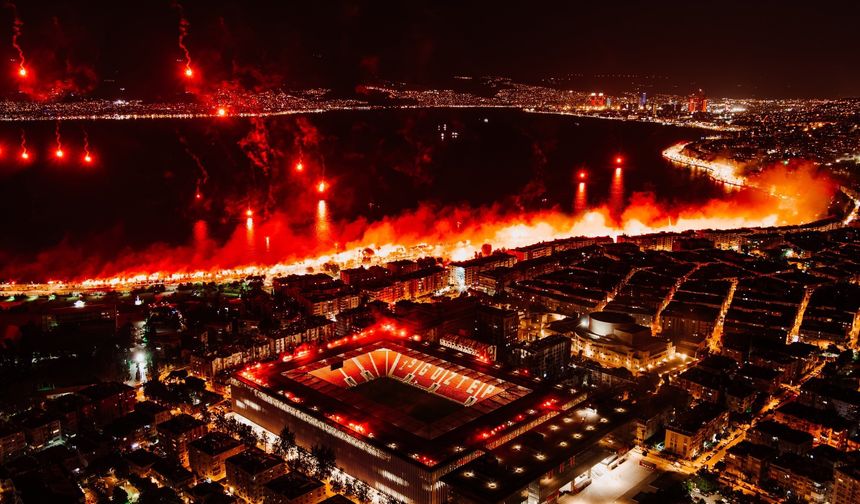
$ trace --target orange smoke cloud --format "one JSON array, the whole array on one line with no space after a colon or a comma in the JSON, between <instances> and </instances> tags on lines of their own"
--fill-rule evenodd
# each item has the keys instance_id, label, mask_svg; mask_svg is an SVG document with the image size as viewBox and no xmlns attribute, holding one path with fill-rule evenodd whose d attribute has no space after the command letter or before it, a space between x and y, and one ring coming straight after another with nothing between
<instances>
[{"instance_id":1,"label":"orange smoke cloud","mask_svg":"<svg viewBox=\"0 0 860 504\"><path fill-rule=\"evenodd\" d=\"M814 165L801 164L787 168L779 166L768 169L749 179L758 187L768 187L769 191L746 189L733 191L725 198L711 200L699 205L677 208L668 208L658 203L651 193L634 193L620 217L613 220L608 205L596 208L579 215L572 215L555 210L542 212L509 214L492 209L477 210L422 207L417 211L370 225L360 238L348 243L347 248L370 243L376 244L461 243L457 250L472 247L472 251L485 242L493 244L495 248L512 248L542 241L572 236L615 236L621 234L633 235L660 232L680 232L699 229L725 229L800 224L825 216L836 187L831 181L817 174Z\"/></svg>"},{"instance_id":2,"label":"orange smoke cloud","mask_svg":"<svg viewBox=\"0 0 860 504\"><path fill-rule=\"evenodd\" d=\"M293 225L295 216L284 211L277 211L251 226L238 225L226 243L218 244L203 233L196 232L192 243L179 247L156 245L143 252L126 251L109 260L94 260L80 250L65 244L37 256L35 261L19 265L7 260L0 276L15 279L44 278L47 272L66 281L80 281L90 278L141 279L154 274L160 278L246 268L245 272L276 274L308 267L317 267L328 261L343 262L355 261L365 247L374 247L381 259L393 251L424 244L423 252L457 260L471 257L485 243L492 244L494 249L511 248L548 240L574 236L632 235L664 231L679 232L698 229L725 229L799 224L824 217L836 187L832 182L818 174L812 164L773 167L749 178L760 189L735 189L724 197L693 206L668 208L656 201L652 194L634 193L627 208L615 219L608 205L574 215L557 210L530 212L506 210L496 207L476 208L421 205L415 210L374 222L361 219L349 222L325 222L325 236L309 236L296 231Z\"/></svg>"}]
</instances>

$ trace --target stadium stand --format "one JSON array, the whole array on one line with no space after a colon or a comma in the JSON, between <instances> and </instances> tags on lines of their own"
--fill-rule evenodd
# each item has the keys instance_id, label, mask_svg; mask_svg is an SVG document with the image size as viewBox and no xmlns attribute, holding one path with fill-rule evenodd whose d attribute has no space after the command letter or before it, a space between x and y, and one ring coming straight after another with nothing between
<instances>
[{"instance_id":1,"label":"stadium stand","mask_svg":"<svg viewBox=\"0 0 860 504\"><path fill-rule=\"evenodd\" d=\"M466 406L470 406L502 391L498 384L492 383L493 379L437 358L430 357L413 351L400 352L386 348L367 351L356 351L340 357L340 361L310 371L313 376L340 387L353 387L383 377L392 378Z\"/></svg>"}]
</instances>

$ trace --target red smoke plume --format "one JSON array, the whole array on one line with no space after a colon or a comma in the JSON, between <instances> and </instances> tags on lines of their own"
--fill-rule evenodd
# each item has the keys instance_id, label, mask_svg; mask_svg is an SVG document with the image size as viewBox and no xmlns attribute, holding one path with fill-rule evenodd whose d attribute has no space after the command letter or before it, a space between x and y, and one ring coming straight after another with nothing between
<instances>
[{"instance_id":1,"label":"red smoke plume","mask_svg":"<svg viewBox=\"0 0 860 504\"><path fill-rule=\"evenodd\" d=\"M29 62L25 57L18 40L21 34L22 23L13 4L6 3L15 16L13 28L13 45L19 54L18 75L18 90L33 101L50 101L60 99L72 93L82 94L93 90L98 80L96 73L92 66L78 62L71 56L73 47L67 40L57 17L52 18L52 25L48 41L41 39L43 45L51 48L31 52ZM30 65L38 67L38 71L34 72ZM61 54L65 55L62 60L58 59Z\"/></svg>"},{"instance_id":2,"label":"red smoke plume","mask_svg":"<svg viewBox=\"0 0 860 504\"><path fill-rule=\"evenodd\" d=\"M26 59L22 48L19 43L19 39L22 33L23 21L18 17L16 4L8 2L4 5L12 11L13 17L13 29L12 44L18 54L18 67L17 72L19 77L24 78L28 77L28 71L26 67Z\"/></svg>"},{"instance_id":3,"label":"red smoke plume","mask_svg":"<svg viewBox=\"0 0 860 504\"><path fill-rule=\"evenodd\" d=\"M84 129L83 134L84 151L83 160L86 163L93 163L93 157L90 151L89 137L86 129Z\"/></svg>"},{"instance_id":4,"label":"red smoke plume","mask_svg":"<svg viewBox=\"0 0 860 504\"><path fill-rule=\"evenodd\" d=\"M173 247L157 244L142 252L127 250L110 259L93 259L89 252L66 242L52 250L40 254L33 260L0 260L0 277L16 279L44 278L46 271L64 280L126 278L157 273L162 279L174 274L187 274L253 266L265 267L269 273L287 271L287 265L313 257L301 266L319 267L324 261L354 259L364 247L375 247L377 257L384 257L396 248L427 244L427 253L457 259L469 258L487 242L495 249L516 247L541 241L571 236L598 236L698 229L719 229L796 224L813 220L824 215L835 187L833 183L820 177L812 164L799 164L795 166L770 168L753 178L757 184L772 183L776 197L759 190L745 189L732 192L725 197L682 208L667 208L658 203L651 194L636 193L617 221L608 207L601 207L576 215L556 210L527 213L499 208L441 207L425 203L412 211L371 223L361 219L350 222L329 222L324 205L316 210L322 221L310 235L295 228L294 208L273 211L266 217L254 217L253 224L238 222L232 236L223 244L216 243L203 233L195 233L194 241L185 246Z\"/></svg>"},{"instance_id":5,"label":"red smoke plume","mask_svg":"<svg viewBox=\"0 0 860 504\"><path fill-rule=\"evenodd\" d=\"M21 142L20 144L21 148L20 155L21 159L26 161L30 159L30 155L27 148L26 133L22 128L21 133Z\"/></svg>"},{"instance_id":6,"label":"red smoke plume","mask_svg":"<svg viewBox=\"0 0 860 504\"><path fill-rule=\"evenodd\" d=\"M187 37L190 24L186 18L185 18L183 6L177 1L172 4L179 14L179 26L178 45L184 55L185 62L183 71L186 78L192 78L194 75L190 53L185 43L185 38Z\"/></svg>"},{"instance_id":7,"label":"red smoke plume","mask_svg":"<svg viewBox=\"0 0 860 504\"><path fill-rule=\"evenodd\" d=\"M179 134L178 139L184 148L186 153L191 157L199 171L199 174L196 181L195 195L195 199L202 199L202 187L208 182L209 176L208 172L198 155L193 152L185 137Z\"/></svg>"},{"instance_id":8,"label":"red smoke plume","mask_svg":"<svg viewBox=\"0 0 860 504\"><path fill-rule=\"evenodd\" d=\"M60 130L60 121L57 121L55 127L55 139L56 145L55 156L58 158L63 158L65 154L62 144Z\"/></svg>"}]
</instances>

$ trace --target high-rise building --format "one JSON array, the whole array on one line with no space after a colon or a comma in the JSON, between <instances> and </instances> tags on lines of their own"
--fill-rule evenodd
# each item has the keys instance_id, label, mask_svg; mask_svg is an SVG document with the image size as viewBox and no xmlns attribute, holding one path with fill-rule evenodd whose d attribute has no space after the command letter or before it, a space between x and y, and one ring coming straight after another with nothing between
<instances>
[{"instance_id":1,"label":"high-rise building","mask_svg":"<svg viewBox=\"0 0 860 504\"><path fill-rule=\"evenodd\" d=\"M588 102L588 106L595 108L602 108L608 106L607 101L607 97L601 92L597 93L593 92L589 95Z\"/></svg>"},{"instance_id":2,"label":"high-rise building","mask_svg":"<svg viewBox=\"0 0 860 504\"><path fill-rule=\"evenodd\" d=\"M691 114L699 112L707 112L707 98L702 89L699 89L698 91L690 95L688 103L688 112Z\"/></svg>"}]
</instances>

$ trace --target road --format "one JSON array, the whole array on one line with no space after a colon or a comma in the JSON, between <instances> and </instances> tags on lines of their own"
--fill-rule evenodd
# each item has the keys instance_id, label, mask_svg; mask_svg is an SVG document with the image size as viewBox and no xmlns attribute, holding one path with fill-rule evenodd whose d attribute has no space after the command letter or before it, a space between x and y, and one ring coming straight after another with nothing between
<instances>
[{"instance_id":1,"label":"road","mask_svg":"<svg viewBox=\"0 0 860 504\"><path fill-rule=\"evenodd\" d=\"M723 460L727 451L732 447L743 440L747 431L759 422L770 418L773 411L795 398L799 392L801 386L810 379L819 375L826 363L822 361L812 370L795 384L791 385L783 385L778 393L769 401L749 423L741 425L731 430L713 449L702 452L697 458L690 460L684 460L670 461L656 454L648 456L647 460L656 463L659 470L673 470L687 474L693 474L704 468L712 471L717 463ZM735 489L750 494L756 494L769 502L777 502L758 488L742 482L729 482Z\"/></svg>"}]
</instances>

